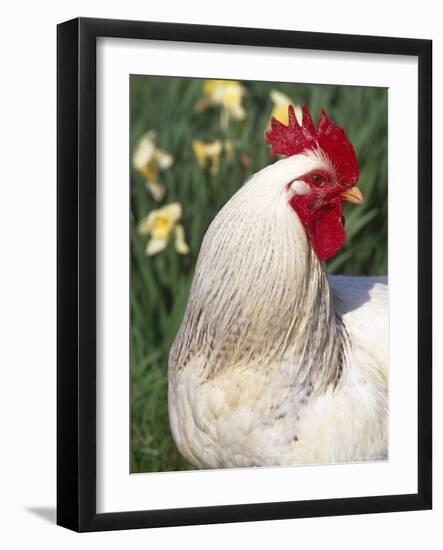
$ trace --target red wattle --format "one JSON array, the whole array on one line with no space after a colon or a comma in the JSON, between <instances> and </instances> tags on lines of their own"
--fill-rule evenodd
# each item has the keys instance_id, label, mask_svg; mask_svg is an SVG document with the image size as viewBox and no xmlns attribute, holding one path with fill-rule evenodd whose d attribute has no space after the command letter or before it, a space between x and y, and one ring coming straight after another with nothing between
<instances>
[{"instance_id":1,"label":"red wattle","mask_svg":"<svg viewBox=\"0 0 443 550\"><path fill-rule=\"evenodd\" d=\"M315 252L320 260L325 261L335 256L344 244L346 234L341 220L342 212L342 208L338 206L333 209L321 211L319 211L314 222L314 229L310 239Z\"/></svg>"},{"instance_id":2,"label":"red wattle","mask_svg":"<svg viewBox=\"0 0 443 550\"><path fill-rule=\"evenodd\" d=\"M308 238L317 256L321 261L325 261L335 256L344 244L346 235L344 227L342 222L343 208L341 200L335 201L326 205L317 207L313 206L312 202L307 196L295 195L290 202L292 207L296 212L305 229Z\"/></svg>"}]
</instances>

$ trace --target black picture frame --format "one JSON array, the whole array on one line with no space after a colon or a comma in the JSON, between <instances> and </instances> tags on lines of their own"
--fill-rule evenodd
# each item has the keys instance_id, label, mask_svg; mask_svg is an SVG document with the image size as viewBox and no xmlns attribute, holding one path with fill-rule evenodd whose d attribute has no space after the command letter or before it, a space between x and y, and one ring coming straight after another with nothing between
<instances>
[{"instance_id":1,"label":"black picture frame","mask_svg":"<svg viewBox=\"0 0 443 550\"><path fill-rule=\"evenodd\" d=\"M57 64L57 177L58 183L57 302L57 524L78 531L91 531L278 519L431 509L432 503L432 235L432 42L428 40L211 26L149 22L79 18L59 24L57 34L58 59ZM418 58L418 399L418 490L416 494L317 500L107 513L96 513L96 252L96 41L98 37L146 39L200 43L259 46L328 51L408 55Z\"/></svg>"}]
</instances>

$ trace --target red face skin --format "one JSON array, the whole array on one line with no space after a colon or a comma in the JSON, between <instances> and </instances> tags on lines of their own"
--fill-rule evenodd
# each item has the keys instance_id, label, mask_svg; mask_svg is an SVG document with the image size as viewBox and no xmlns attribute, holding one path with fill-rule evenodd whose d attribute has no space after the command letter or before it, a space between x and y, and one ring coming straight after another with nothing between
<instances>
[{"instance_id":1,"label":"red face skin","mask_svg":"<svg viewBox=\"0 0 443 550\"><path fill-rule=\"evenodd\" d=\"M338 181L326 170L315 170L297 179L304 182L310 187L311 191L303 195L294 195L290 201L290 205L294 209L303 225L312 247L320 260L325 261L336 255L344 243L346 234L344 227L343 204L344 198L340 195L347 190L350 186Z\"/></svg>"}]
</instances>

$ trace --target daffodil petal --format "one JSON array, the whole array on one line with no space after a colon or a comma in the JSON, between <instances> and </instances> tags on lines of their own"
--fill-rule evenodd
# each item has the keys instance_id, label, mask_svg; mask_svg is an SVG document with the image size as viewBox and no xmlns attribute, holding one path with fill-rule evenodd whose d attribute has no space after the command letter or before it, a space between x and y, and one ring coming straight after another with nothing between
<instances>
[{"instance_id":1,"label":"daffodil petal","mask_svg":"<svg viewBox=\"0 0 443 550\"><path fill-rule=\"evenodd\" d=\"M165 194L165 189L163 185L157 182L147 181L146 182L146 187L149 192L152 196L156 202L160 202L163 198Z\"/></svg>"},{"instance_id":2,"label":"daffodil petal","mask_svg":"<svg viewBox=\"0 0 443 550\"><path fill-rule=\"evenodd\" d=\"M182 208L180 203L176 202L175 203L171 203L167 205L160 209L161 214L169 218L174 225L179 219L180 221L182 214Z\"/></svg>"},{"instance_id":3,"label":"daffodil petal","mask_svg":"<svg viewBox=\"0 0 443 550\"><path fill-rule=\"evenodd\" d=\"M192 148L197 161L197 164L202 168L203 168L205 164L206 158L204 147L204 142L197 140L193 140L192 143Z\"/></svg>"},{"instance_id":4,"label":"daffodil petal","mask_svg":"<svg viewBox=\"0 0 443 550\"><path fill-rule=\"evenodd\" d=\"M156 152L156 158L158 165L161 170L165 170L169 168L173 163L174 159L173 158L170 154L158 149Z\"/></svg>"},{"instance_id":5,"label":"daffodil petal","mask_svg":"<svg viewBox=\"0 0 443 550\"><path fill-rule=\"evenodd\" d=\"M175 228L175 248L178 253L184 255L189 253L189 247L185 240L185 235L183 226L181 224L177 224Z\"/></svg>"},{"instance_id":6,"label":"daffodil petal","mask_svg":"<svg viewBox=\"0 0 443 550\"><path fill-rule=\"evenodd\" d=\"M155 144L151 139L148 132L141 137L136 146L132 159L134 168L139 171L142 171L145 166L151 161L155 151Z\"/></svg>"},{"instance_id":7,"label":"daffodil petal","mask_svg":"<svg viewBox=\"0 0 443 550\"><path fill-rule=\"evenodd\" d=\"M157 254L164 250L166 248L168 241L167 239L159 239L151 238L148 242L145 250L145 254L148 256L152 256Z\"/></svg>"},{"instance_id":8,"label":"daffodil petal","mask_svg":"<svg viewBox=\"0 0 443 550\"><path fill-rule=\"evenodd\" d=\"M206 146L206 152L209 156L216 157L220 156L221 152L222 152L223 146L222 142L218 140L215 141L210 143Z\"/></svg>"},{"instance_id":9,"label":"daffodil petal","mask_svg":"<svg viewBox=\"0 0 443 550\"><path fill-rule=\"evenodd\" d=\"M273 89L270 93L271 100L272 100L275 106L287 106L292 103L292 101L290 97L281 92L277 90Z\"/></svg>"},{"instance_id":10,"label":"daffodil petal","mask_svg":"<svg viewBox=\"0 0 443 550\"><path fill-rule=\"evenodd\" d=\"M288 124L289 117L288 116L288 105L282 105L274 106L273 110L272 111L270 119L274 118L280 122L286 125ZM269 123L269 127L271 123L271 121L270 120Z\"/></svg>"},{"instance_id":11,"label":"daffodil petal","mask_svg":"<svg viewBox=\"0 0 443 550\"><path fill-rule=\"evenodd\" d=\"M210 169L211 173L217 172L220 162L220 156L222 152L224 144L220 140L206 141L194 140L192 145L193 149L198 164L202 169L210 163Z\"/></svg>"},{"instance_id":12,"label":"daffodil petal","mask_svg":"<svg viewBox=\"0 0 443 550\"><path fill-rule=\"evenodd\" d=\"M231 105L228 109L232 117L236 120L244 120L246 117L246 112L242 105Z\"/></svg>"},{"instance_id":13,"label":"daffodil petal","mask_svg":"<svg viewBox=\"0 0 443 550\"><path fill-rule=\"evenodd\" d=\"M206 80L203 84L203 93L207 96L212 96L214 92L215 89L219 86L222 81L218 80Z\"/></svg>"},{"instance_id":14,"label":"daffodil petal","mask_svg":"<svg viewBox=\"0 0 443 550\"><path fill-rule=\"evenodd\" d=\"M245 93L245 89L238 81L222 80L206 80L203 86L203 92L213 103L221 105L227 105L231 103L239 103Z\"/></svg>"},{"instance_id":15,"label":"daffodil petal","mask_svg":"<svg viewBox=\"0 0 443 550\"><path fill-rule=\"evenodd\" d=\"M140 235L148 235L150 232L153 226L153 224L158 213L158 210L154 210L149 213L149 215L145 217L141 220L140 221L138 225L137 230Z\"/></svg>"},{"instance_id":16,"label":"daffodil petal","mask_svg":"<svg viewBox=\"0 0 443 550\"><path fill-rule=\"evenodd\" d=\"M288 107L292 104L294 108L295 115L297 120L300 125L302 124L302 110L300 105L295 105L291 98L279 91L274 89L270 93L271 100L273 101L274 105L269 122L268 127L270 129L270 121L273 117L275 118L284 124L288 125Z\"/></svg>"},{"instance_id":17,"label":"daffodil petal","mask_svg":"<svg viewBox=\"0 0 443 550\"><path fill-rule=\"evenodd\" d=\"M303 114L302 109L300 105L293 105L296 118L300 126L301 124L302 126Z\"/></svg>"}]
</instances>

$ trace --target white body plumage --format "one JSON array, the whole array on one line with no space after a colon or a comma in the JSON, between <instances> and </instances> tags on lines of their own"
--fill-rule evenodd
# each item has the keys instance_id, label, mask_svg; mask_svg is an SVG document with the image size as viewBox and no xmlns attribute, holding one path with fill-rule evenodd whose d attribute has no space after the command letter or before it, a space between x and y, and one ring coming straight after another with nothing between
<instances>
[{"instance_id":1,"label":"white body plumage","mask_svg":"<svg viewBox=\"0 0 443 550\"><path fill-rule=\"evenodd\" d=\"M296 179L313 168L331 169L326 158L313 151L281 160L254 175L220 211L209 228L203 242L183 322L170 353L169 370L169 410L171 429L178 448L189 461L200 468L212 468L325 463L383 460L387 458L387 340L388 330L386 281L381 278L335 277L327 278L323 265L312 250L300 221L288 202L291 194L305 192L304 184Z\"/></svg>"}]
</instances>

